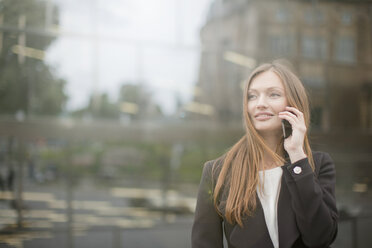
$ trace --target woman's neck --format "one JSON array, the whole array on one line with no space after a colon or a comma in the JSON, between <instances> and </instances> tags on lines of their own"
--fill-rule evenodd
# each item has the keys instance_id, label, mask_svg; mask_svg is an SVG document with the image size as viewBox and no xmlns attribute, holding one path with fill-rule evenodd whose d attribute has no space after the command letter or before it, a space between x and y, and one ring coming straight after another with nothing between
<instances>
[{"instance_id":1,"label":"woman's neck","mask_svg":"<svg viewBox=\"0 0 372 248\"><path fill-rule=\"evenodd\" d=\"M281 135L266 135L261 137L264 139L265 143L271 150L275 152L277 150L278 146L281 141Z\"/></svg>"},{"instance_id":2,"label":"woman's neck","mask_svg":"<svg viewBox=\"0 0 372 248\"><path fill-rule=\"evenodd\" d=\"M281 156L284 157L284 150L277 146L280 144L281 140L281 136L271 135L265 135L267 136L263 136L265 143L270 149L272 151L277 153ZM268 152L264 152L263 157L263 164L262 166L264 170L274 168L282 165L280 163L272 158Z\"/></svg>"}]
</instances>

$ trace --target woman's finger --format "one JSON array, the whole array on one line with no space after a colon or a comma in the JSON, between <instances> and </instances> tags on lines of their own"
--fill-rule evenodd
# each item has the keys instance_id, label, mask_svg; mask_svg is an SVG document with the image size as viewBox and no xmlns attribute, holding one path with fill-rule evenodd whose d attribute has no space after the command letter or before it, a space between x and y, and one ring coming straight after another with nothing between
<instances>
[{"instance_id":1,"label":"woman's finger","mask_svg":"<svg viewBox=\"0 0 372 248\"><path fill-rule=\"evenodd\" d=\"M298 118L303 119L303 113L296 108L288 106L286 106L286 109L294 112Z\"/></svg>"},{"instance_id":2,"label":"woman's finger","mask_svg":"<svg viewBox=\"0 0 372 248\"><path fill-rule=\"evenodd\" d=\"M283 119L286 119L292 126L296 124L297 123L296 116L294 114L290 114L290 113L286 111L284 112L280 112L278 116Z\"/></svg>"},{"instance_id":3,"label":"woman's finger","mask_svg":"<svg viewBox=\"0 0 372 248\"><path fill-rule=\"evenodd\" d=\"M294 114L288 111L282 111L284 112L280 112L278 116L281 118L288 120L290 124L291 124L293 129L297 129L302 131L305 132L306 132L306 127L304 123L303 119L301 120Z\"/></svg>"}]
</instances>

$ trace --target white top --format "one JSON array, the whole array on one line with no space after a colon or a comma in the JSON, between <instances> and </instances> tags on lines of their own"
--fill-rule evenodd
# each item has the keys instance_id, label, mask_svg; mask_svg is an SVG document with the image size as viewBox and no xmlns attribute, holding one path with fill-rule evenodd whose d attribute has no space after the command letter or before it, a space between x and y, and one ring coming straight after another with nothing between
<instances>
[{"instance_id":1,"label":"white top","mask_svg":"<svg viewBox=\"0 0 372 248\"><path fill-rule=\"evenodd\" d=\"M283 171L281 167L277 167L275 168L263 171L259 171L260 183L263 184L263 193L257 185L257 193L261 203L264 213L266 223L274 248L278 248L279 246L278 226L277 215L277 206L281 184L281 180Z\"/></svg>"}]
</instances>

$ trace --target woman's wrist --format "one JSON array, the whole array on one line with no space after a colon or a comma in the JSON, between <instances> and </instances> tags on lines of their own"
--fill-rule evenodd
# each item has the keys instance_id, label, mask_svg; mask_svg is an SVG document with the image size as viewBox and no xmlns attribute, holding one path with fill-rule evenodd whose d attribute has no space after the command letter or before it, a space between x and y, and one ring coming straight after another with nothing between
<instances>
[{"instance_id":1,"label":"woman's wrist","mask_svg":"<svg viewBox=\"0 0 372 248\"><path fill-rule=\"evenodd\" d=\"M293 151L289 152L287 151L288 154L291 162L292 164L298 161L307 157L307 156L302 149L301 150Z\"/></svg>"}]
</instances>

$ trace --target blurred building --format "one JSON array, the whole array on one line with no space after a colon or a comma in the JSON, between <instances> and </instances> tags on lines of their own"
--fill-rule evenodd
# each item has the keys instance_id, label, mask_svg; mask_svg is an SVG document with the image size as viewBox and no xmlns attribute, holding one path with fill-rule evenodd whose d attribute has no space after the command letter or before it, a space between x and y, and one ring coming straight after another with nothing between
<instances>
[{"instance_id":1,"label":"blurred building","mask_svg":"<svg viewBox=\"0 0 372 248\"><path fill-rule=\"evenodd\" d=\"M211 5L206 23L201 31L202 52L199 79L195 92L194 105L210 109L202 113L206 118L223 122L241 120L242 100L242 86L252 69L258 64L278 58L285 58L292 62L295 70L307 87L311 99L313 127L322 130L350 128L364 132L372 129L372 1L334 1L276 0L261 1L257 0L215 0Z\"/></svg>"}]
</instances>

